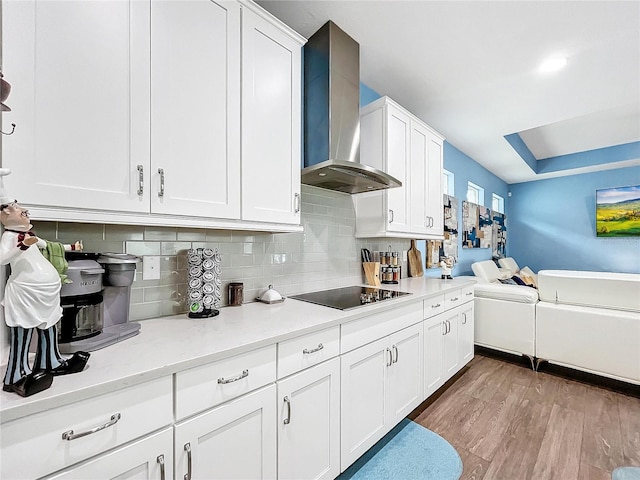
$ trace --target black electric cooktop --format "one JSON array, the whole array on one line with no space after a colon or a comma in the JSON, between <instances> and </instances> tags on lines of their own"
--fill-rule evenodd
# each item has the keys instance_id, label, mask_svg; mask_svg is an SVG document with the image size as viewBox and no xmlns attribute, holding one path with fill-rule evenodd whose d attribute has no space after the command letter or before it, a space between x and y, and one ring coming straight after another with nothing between
<instances>
[{"instance_id":1,"label":"black electric cooktop","mask_svg":"<svg viewBox=\"0 0 640 480\"><path fill-rule=\"evenodd\" d=\"M288 297L295 299L329 307L342 310L347 310L369 304L388 300L411 294L406 292L395 291L372 287L349 286L334 289L307 293Z\"/></svg>"}]
</instances>

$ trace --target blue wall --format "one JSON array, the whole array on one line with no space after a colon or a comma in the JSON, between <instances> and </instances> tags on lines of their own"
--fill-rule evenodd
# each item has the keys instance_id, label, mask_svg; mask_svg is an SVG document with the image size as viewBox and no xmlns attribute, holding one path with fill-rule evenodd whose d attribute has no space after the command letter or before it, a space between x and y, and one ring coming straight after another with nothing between
<instances>
[{"instance_id":1,"label":"blue wall","mask_svg":"<svg viewBox=\"0 0 640 480\"><path fill-rule=\"evenodd\" d=\"M595 234L595 189L635 185L640 185L640 167L624 168L569 176L511 185L512 196L509 203L508 236L507 246L509 255L514 257L520 266L527 265L535 271L543 269L559 269L640 273L640 238L598 238Z\"/></svg>"}]
</instances>

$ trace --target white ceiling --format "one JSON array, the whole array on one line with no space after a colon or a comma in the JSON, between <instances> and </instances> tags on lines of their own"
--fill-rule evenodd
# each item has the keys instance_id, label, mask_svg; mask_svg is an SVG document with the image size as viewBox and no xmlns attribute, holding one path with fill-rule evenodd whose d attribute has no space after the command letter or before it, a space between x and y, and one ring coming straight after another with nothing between
<instances>
[{"instance_id":1,"label":"white ceiling","mask_svg":"<svg viewBox=\"0 0 640 480\"><path fill-rule=\"evenodd\" d=\"M446 136L449 142L509 184L566 174L640 164L639 159L553 174L536 175L505 139L505 135L518 133L537 160L640 140L640 1L597 1L485 1L388 0L384 1L258 0L259 4L307 38L328 20L332 20L360 44L361 81L380 94L389 96ZM560 54L568 57L567 67L555 73L540 74L537 67L547 56Z\"/></svg>"}]
</instances>

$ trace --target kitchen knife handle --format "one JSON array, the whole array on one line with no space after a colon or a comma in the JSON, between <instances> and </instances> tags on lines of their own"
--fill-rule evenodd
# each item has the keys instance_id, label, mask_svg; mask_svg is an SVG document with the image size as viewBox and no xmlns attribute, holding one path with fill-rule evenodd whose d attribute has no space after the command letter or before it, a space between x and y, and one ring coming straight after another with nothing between
<instances>
[{"instance_id":1,"label":"kitchen knife handle","mask_svg":"<svg viewBox=\"0 0 640 480\"><path fill-rule=\"evenodd\" d=\"M283 423L286 425L290 423L291 417L291 403L289 398L287 396L284 397L284 402L286 403L287 407L287 418L284 419Z\"/></svg>"},{"instance_id":2,"label":"kitchen knife handle","mask_svg":"<svg viewBox=\"0 0 640 480\"><path fill-rule=\"evenodd\" d=\"M158 168L158 172L160 176L160 189L158 193L159 198L164 196L165 186L165 180L164 169L162 168Z\"/></svg>"},{"instance_id":3,"label":"kitchen knife handle","mask_svg":"<svg viewBox=\"0 0 640 480\"><path fill-rule=\"evenodd\" d=\"M144 169L143 165L137 165L138 177L138 186L137 195L142 196L144 191Z\"/></svg>"}]
</instances>

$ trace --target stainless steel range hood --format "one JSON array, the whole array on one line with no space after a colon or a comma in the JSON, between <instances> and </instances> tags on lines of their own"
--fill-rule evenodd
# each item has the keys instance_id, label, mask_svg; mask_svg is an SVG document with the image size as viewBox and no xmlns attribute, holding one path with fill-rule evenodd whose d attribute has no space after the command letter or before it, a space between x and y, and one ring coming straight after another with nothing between
<instances>
[{"instance_id":1,"label":"stainless steel range hood","mask_svg":"<svg viewBox=\"0 0 640 480\"><path fill-rule=\"evenodd\" d=\"M310 38L304 48L304 167L301 173L301 183L322 188L353 194L402 186L400 181L382 171L359 163L359 45L333 22L329 21Z\"/></svg>"}]
</instances>

